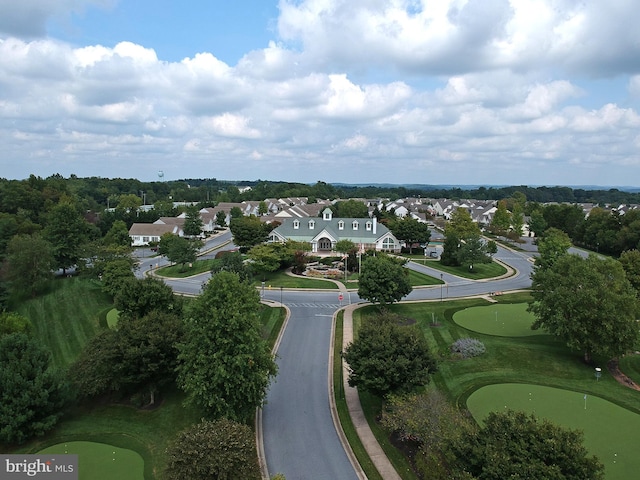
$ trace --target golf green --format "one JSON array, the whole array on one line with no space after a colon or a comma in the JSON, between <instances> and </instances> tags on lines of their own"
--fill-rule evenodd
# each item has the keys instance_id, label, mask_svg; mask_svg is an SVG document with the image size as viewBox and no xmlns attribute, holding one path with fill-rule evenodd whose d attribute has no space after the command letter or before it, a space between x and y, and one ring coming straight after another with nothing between
<instances>
[{"instance_id":1,"label":"golf green","mask_svg":"<svg viewBox=\"0 0 640 480\"><path fill-rule=\"evenodd\" d=\"M119 312L118 310L114 308L109 311L106 316L107 323L110 329L111 328L115 328L118 322L119 318Z\"/></svg>"},{"instance_id":2,"label":"golf green","mask_svg":"<svg viewBox=\"0 0 640 480\"><path fill-rule=\"evenodd\" d=\"M496 384L483 387L474 392L467 400L467 406L476 420L481 421L492 411L508 409L528 412L572 429L581 430L584 434L585 445L591 453L596 455L605 466L605 479L610 480L627 480L636 477L640 471L640 457L637 453L637 447L640 442L640 416L601 398L574 391L542 386L522 384Z\"/></svg>"},{"instance_id":3,"label":"golf green","mask_svg":"<svg viewBox=\"0 0 640 480\"><path fill-rule=\"evenodd\" d=\"M467 329L480 333L498 336L518 337L519 336L529 336L545 334L543 330L531 330L531 326L534 320L534 316L527 311L527 303L519 303L517 304L496 304L485 306L471 307L455 312L453 319L455 323Z\"/></svg>"},{"instance_id":4,"label":"golf green","mask_svg":"<svg viewBox=\"0 0 640 480\"><path fill-rule=\"evenodd\" d=\"M92 442L75 441L53 445L39 452L41 454L78 454L78 466L79 480L144 480L144 463L142 457L137 453L131 450L119 448L107 444Z\"/></svg>"}]
</instances>

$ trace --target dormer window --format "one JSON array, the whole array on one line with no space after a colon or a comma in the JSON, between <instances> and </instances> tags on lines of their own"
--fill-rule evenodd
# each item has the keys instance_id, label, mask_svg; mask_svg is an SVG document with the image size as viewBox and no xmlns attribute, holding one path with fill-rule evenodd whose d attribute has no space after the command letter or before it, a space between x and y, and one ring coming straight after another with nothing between
<instances>
[{"instance_id":1,"label":"dormer window","mask_svg":"<svg viewBox=\"0 0 640 480\"><path fill-rule=\"evenodd\" d=\"M340 220L338 223L338 229L340 230L344 230L344 221Z\"/></svg>"},{"instance_id":2,"label":"dormer window","mask_svg":"<svg viewBox=\"0 0 640 480\"><path fill-rule=\"evenodd\" d=\"M354 230L358 230L358 227L359 225L357 221L353 221L352 225L352 229Z\"/></svg>"},{"instance_id":3,"label":"dormer window","mask_svg":"<svg viewBox=\"0 0 640 480\"><path fill-rule=\"evenodd\" d=\"M312 230L313 230L315 226L315 222L314 220L310 220L308 226L309 224L309 229Z\"/></svg>"},{"instance_id":4,"label":"dormer window","mask_svg":"<svg viewBox=\"0 0 640 480\"><path fill-rule=\"evenodd\" d=\"M293 228L295 229L299 229L300 223L298 220L294 220L293 223Z\"/></svg>"},{"instance_id":5,"label":"dormer window","mask_svg":"<svg viewBox=\"0 0 640 480\"><path fill-rule=\"evenodd\" d=\"M366 223L366 231L371 231L372 229L372 222L368 221Z\"/></svg>"}]
</instances>

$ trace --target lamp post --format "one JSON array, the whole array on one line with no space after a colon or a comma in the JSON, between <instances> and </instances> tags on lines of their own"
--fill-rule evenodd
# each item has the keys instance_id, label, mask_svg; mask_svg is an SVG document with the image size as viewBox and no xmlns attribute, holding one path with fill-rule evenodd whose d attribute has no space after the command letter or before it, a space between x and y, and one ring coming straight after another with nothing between
<instances>
[{"instance_id":1,"label":"lamp post","mask_svg":"<svg viewBox=\"0 0 640 480\"><path fill-rule=\"evenodd\" d=\"M283 288L284 287L280 286L280 302L282 306L283 300Z\"/></svg>"},{"instance_id":2,"label":"lamp post","mask_svg":"<svg viewBox=\"0 0 640 480\"><path fill-rule=\"evenodd\" d=\"M440 275L441 279L440 300L442 303L443 299L443 274L441 273Z\"/></svg>"}]
</instances>

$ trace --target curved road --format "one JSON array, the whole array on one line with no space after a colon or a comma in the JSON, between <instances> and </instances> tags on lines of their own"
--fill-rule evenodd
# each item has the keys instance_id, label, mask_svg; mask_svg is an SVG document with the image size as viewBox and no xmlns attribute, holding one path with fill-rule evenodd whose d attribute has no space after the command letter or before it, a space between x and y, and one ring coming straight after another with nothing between
<instances>
[{"instance_id":1,"label":"curved road","mask_svg":"<svg viewBox=\"0 0 640 480\"><path fill-rule=\"evenodd\" d=\"M283 473L287 479L295 480L314 479L336 479L347 480L359 478L342 445L334 427L329 404L329 350L331 342L332 320L334 313L345 304L360 302L355 292L346 292L343 302L338 301L338 291L287 291L264 289L264 299L283 303L290 309L291 314L278 349L279 374L271 386L262 413L262 428L267 466L269 474ZM515 274L508 277L489 281L471 281L447 274L441 275L446 285L415 289L406 300L434 300L487 294L497 291L507 291L529 287L532 265L532 254L516 252L500 247L495 257L515 269ZM193 278L166 281L177 293L198 294L204 281L208 279L208 273ZM441 276L440 271L412 262L409 267L437 278ZM229 240L228 233L212 238L209 248ZM140 272L149 266L143 262Z\"/></svg>"}]
</instances>

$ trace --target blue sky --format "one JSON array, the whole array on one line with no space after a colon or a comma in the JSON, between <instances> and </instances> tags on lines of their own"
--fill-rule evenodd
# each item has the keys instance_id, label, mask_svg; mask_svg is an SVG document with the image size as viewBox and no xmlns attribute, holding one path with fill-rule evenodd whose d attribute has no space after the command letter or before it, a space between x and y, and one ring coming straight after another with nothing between
<instances>
[{"instance_id":1,"label":"blue sky","mask_svg":"<svg viewBox=\"0 0 640 480\"><path fill-rule=\"evenodd\" d=\"M575 0L261 0L217 1L119 0L0 0L0 177L13 178L52 174L157 179L157 170L165 171L165 179L208 177L231 180L277 180L305 182L571 185L640 186L640 11L634 1L586 2Z\"/></svg>"}]
</instances>

